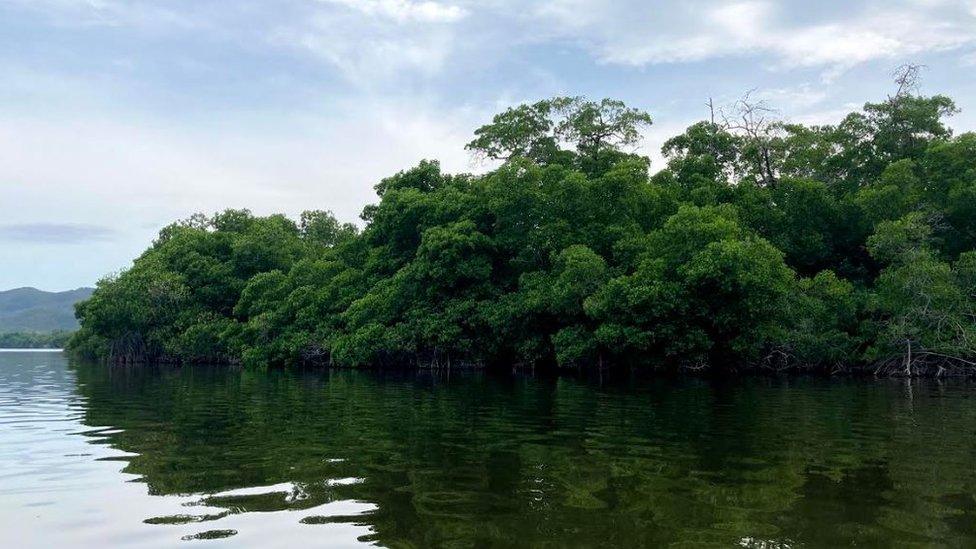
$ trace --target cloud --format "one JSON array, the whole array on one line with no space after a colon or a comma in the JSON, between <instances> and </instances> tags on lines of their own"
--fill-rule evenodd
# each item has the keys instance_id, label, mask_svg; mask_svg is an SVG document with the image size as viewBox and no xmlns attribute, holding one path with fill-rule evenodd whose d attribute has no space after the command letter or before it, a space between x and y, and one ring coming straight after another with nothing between
<instances>
[{"instance_id":1,"label":"cloud","mask_svg":"<svg viewBox=\"0 0 976 549\"><path fill-rule=\"evenodd\" d=\"M7 4L12 7L44 14L59 27L123 27L123 26L190 29L199 28L205 20L194 16L190 11L174 9L162 6L157 3L138 0L6 0Z\"/></svg>"},{"instance_id":2,"label":"cloud","mask_svg":"<svg viewBox=\"0 0 976 549\"><path fill-rule=\"evenodd\" d=\"M778 110L793 112L806 110L823 102L827 99L829 93L822 87L814 87L808 84L797 86L756 90L755 97L764 100Z\"/></svg>"},{"instance_id":3,"label":"cloud","mask_svg":"<svg viewBox=\"0 0 976 549\"><path fill-rule=\"evenodd\" d=\"M230 120L220 125L147 123L111 113L51 112L47 121L34 116L4 114L0 132L0 215L0 257L5 260L0 286L31 285L64 286L90 284L102 276L126 266L149 245L160 227L196 212L211 213L228 208L248 208L258 214L284 213L294 218L305 209L330 209L343 221L357 222L364 205L377 201L372 186L384 178L415 165L421 159L440 159L446 172L470 171L474 166L463 146L473 127L487 119L489 113L428 104L418 99L362 96L348 99L334 99L329 110L299 109L269 126L262 121ZM35 222L39 219L70 219L73 223L61 228ZM55 255L47 252L53 244L63 244ZM114 233L97 229L110 224Z\"/></svg>"},{"instance_id":4,"label":"cloud","mask_svg":"<svg viewBox=\"0 0 976 549\"><path fill-rule=\"evenodd\" d=\"M145 241L145 231L136 230L149 219L163 223L198 212L210 212L229 207L249 207L262 214L281 211L293 215L310 208L331 209L344 220L355 220L364 205L377 199L371 187L381 179L426 159L441 159L447 171L469 171L473 165L463 147L472 129L488 117L488 113L427 104L414 96L397 99L364 95L346 99L334 98L328 110L304 109L277 120L274 128L247 119L223 125L171 126L121 121L119 116L90 117L80 113L52 113L48 121L32 116L6 116L0 134L0 193L7 199L0 202L0 219L16 224L34 221L22 213L48 212L49 216L98 224L104 219Z\"/></svg>"},{"instance_id":5,"label":"cloud","mask_svg":"<svg viewBox=\"0 0 976 549\"><path fill-rule=\"evenodd\" d=\"M320 14L312 19L308 27L300 31L284 28L275 32L273 41L309 52L337 68L346 79L361 88L378 88L395 78L409 74L427 76L438 73L452 51L455 35L451 30L442 29L420 32L401 31L397 23L385 23L364 28L360 25L349 23L346 17L329 14Z\"/></svg>"},{"instance_id":6,"label":"cloud","mask_svg":"<svg viewBox=\"0 0 976 549\"><path fill-rule=\"evenodd\" d=\"M733 57L758 56L766 69L820 68L828 80L857 65L877 59L899 59L976 44L976 2L969 0L827 0L813 4L805 0L332 0L257 0L234 4L213 0L173 0L164 4L147 0L7 0L5 5L47 14L61 25L131 26L161 32L192 32L251 45L269 43L308 53L336 67L349 81L362 85L411 73L425 78L439 73L459 51L472 50L472 43L499 59L524 45L576 44L600 63L639 67L656 64L690 62ZM460 62L489 61L471 56Z\"/></svg>"},{"instance_id":7,"label":"cloud","mask_svg":"<svg viewBox=\"0 0 976 549\"><path fill-rule=\"evenodd\" d=\"M278 49L312 56L335 67L340 74L355 85L371 87L405 74L429 75L437 73L456 47L456 25L467 18L472 11L457 3L429 0L253 0L246 2L226 2L222 0L172 0L165 2L150 0L5 0L0 0L0 19L12 8L16 14L39 14L55 28L85 29L92 27L107 27L106 33L135 30L146 36L161 37L177 45L187 43L208 46L207 51L188 52L187 58L206 57L209 51L228 46L240 53L268 52ZM141 55L137 48L131 55Z\"/></svg>"},{"instance_id":8,"label":"cloud","mask_svg":"<svg viewBox=\"0 0 976 549\"><path fill-rule=\"evenodd\" d=\"M98 225L82 223L21 223L0 225L0 239L20 242L42 244L79 244L110 240L116 235L116 231L108 227Z\"/></svg>"},{"instance_id":9,"label":"cloud","mask_svg":"<svg viewBox=\"0 0 976 549\"><path fill-rule=\"evenodd\" d=\"M386 0L318 0L311 4L305 17L286 21L266 33L272 44L311 54L335 67L346 80L359 88L376 89L404 77L428 78L439 73L458 46L458 23L467 17L470 11L458 5L429 1Z\"/></svg>"},{"instance_id":10,"label":"cloud","mask_svg":"<svg viewBox=\"0 0 976 549\"><path fill-rule=\"evenodd\" d=\"M760 55L773 60L769 68L824 67L828 78L858 64L877 59L893 59L933 51L949 50L976 43L976 14L964 2L932 0L856 1L811 10L808 2L731 1L715 2L645 2L609 0L554 0L529 11L525 17L545 21L555 37L580 43L604 63L636 66L694 61L732 56Z\"/></svg>"},{"instance_id":11,"label":"cloud","mask_svg":"<svg viewBox=\"0 0 976 549\"><path fill-rule=\"evenodd\" d=\"M467 11L459 6L430 1L388 0L319 0L320 2L345 6L369 16L378 16L394 20L400 23L411 22L438 23L448 23L458 21L467 15Z\"/></svg>"},{"instance_id":12,"label":"cloud","mask_svg":"<svg viewBox=\"0 0 976 549\"><path fill-rule=\"evenodd\" d=\"M656 115L642 150L661 168L660 143L707 114L702 104L707 96L724 105L751 87L793 121L833 121L850 102L876 97L888 82L888 67L910 60L930 64L940 91L957 96L965 112L952 120L960 128L972 128L972 85L959 63L976 63L976 0L826 0L822 2L745 0L247 0L0 0L0 32L18 45L0 54L0 215L0 257L8 260L0 284L79 285L127 264L152 240L155 230L178 217L230 207L248 207L261 214L280 211L292 215L308 208L332 209L344 220L355 221L364 204L375 201L372 184L425 158L440 159L448 172L475 168L463 147L474 129L511 104L561 94L617 97ZM90 246L63 246L51 255L48 243L83 239L87 227ZM830 78L847 70L850 77L827 85L815 82L817 73ZM71 220L60 232L36 220Z\"/></svg>"}]
</instances>

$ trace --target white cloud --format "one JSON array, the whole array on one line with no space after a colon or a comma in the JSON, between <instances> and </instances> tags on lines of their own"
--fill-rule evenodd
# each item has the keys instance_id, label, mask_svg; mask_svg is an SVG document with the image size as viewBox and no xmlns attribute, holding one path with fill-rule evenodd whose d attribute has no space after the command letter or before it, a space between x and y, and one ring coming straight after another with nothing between
<instances>
[{"instance_id":1,"label":"white cloud","mask_svg":"<svg viewBox=\"0 0 976 549\"><path fill-rule=\"evenodd\" d=\"M0 17L7 9L42 14L53 26L70 28L105 27L115 29L137 29L178 44L186 38L254 51L281 47L311 55L333 66L349 81L362 87L380 86L397 77L407 75L429 76L438 73L455 50L458 24L468 17L470 10L458 4L429 0L263 0L230 4L221 0L171 0L165 3L148 0L0 0Z\"/></svg>"},{"instance_id":2,"label":"white cloud","mask_svg":"<svg viewBox=\"0 0 976 549\"><path fill-rule=\"evenodd\" d=\"M807 125L830 125L839 123L844 117L853 112L859 111L863 105L856 103L845 103L829 108L805 112L798 115L793 115L788 117L788 122Z\"/></svg>"},{"instance_id":3,"label":"white cloud","mask_svg":"<svg viewBox=\"0 0 976 549\"><path fill-rule=\"evenodd\" d=\"M337 103L328 112L304 111L278 121L274 128L248 126L246 122L223 125L171 126L160 120L138 120L114 113L51 113L48 119L0 111L0 195L0 224L20 226L46 223L109 226L116 231L111 241L96 241L82 250L68 250L58 257L46 257L43 249L0 238L0 257L11 259L11 268L0 274L0 288L30 283L56 287L91 283L99 277L125 266L144 249L162 226L196 212L209 213L227 208L249 208L259 214L281 212L294 216L306 209L332 209L341 220L356 222L363 206L376 200L372 186L383 178L415 165L420 159L439 159L447 172L471 171L473 164L463 146L476 124L487 118L484 113L426 105L416 98L362 97Z\"/></svg>"},{"instance_id":4,"label":"white cloud","mask_svg":"<svg viewBox=\"0 0 976 549\"><path fill-rule=\"evenodd\" d=\"M453 50L454 34L450 29L438 29L420 32L405 32L395 24L377 25L366 28L360 25L351 24L343 17L337 17L332 14L321 14L313 18L306 28L299 30L284 28L275 32L273 42L301 48L326 61L339 70L344 77L363 88L370 88L384 84L389 79L406 74L433 75L440 70Z\"/></svg>"},{"instance_id":5,"label":"white cloud","mask_svg":"<svg viewBox=\"0 0 976 549\"><path fill-rule=\"evenodd\" d=\"M8 200L0 202L0 219L13 223L38 222L38 215L82 223L101 223L110 218L125 224L149 217L167 221L199 211L209 212L228 207L259 207L264 214L279 211L295 214L306 208L331 208L344 219L355 220L363 205L376 199L370 186L380 180L425 158L441 160L450 171L468 171L472 165L463 147L473 127L487 116L460 107L436 111L415 98L398 100L374 97L361 97L335 104L327 112L303 111L278 121L275 131L249 126L246 122L217 126L168 126L160 120L125 120L123 116L53 114L48 120L5 113L0 131L0 190Z\"/></svg>"},{"instance_id":6,"label":"white cloud","mask_svg":"<svg viewBox=\"0 0 976 549\"><path fill-rule=\"evenodd\" d=\"M8 5L46 14L56 25L66 27L114 27L129 26L190 29L202 27L208 22L198 17L193 17L192 10L181 10L151 2L136 0L5 0Z\"/></svg>"},{"instance_id":7,"label":"white cloud","mask_svg":"<svg viewBox=\"0 0 976 549\"><path fill-rule=\"evenodd\" d=\"M514 44L568 42L585 47L599 62L631 66L695 61L752 54L761 58L764 69L821 68L828 79L858 64L879 59L904 59L927 52L949 50L976 43L976 3L972 0L830 0L814 4L804 0L286 0L277 3L257 1L233 5L214 0L154 2L147 0L6 0L7 4L46 12L62 24L134 26L177 29L203 29L249 43L263 39L307 51L332 64L355 83L410 73L423 76L437 74L457 52L474 44L492 42L494 55L504 56Z\"/></svg>"},{"instance_id":8,"label":"white cloud","mask_svg":"<svg viewBox=\"0 0 976 549\"><path fill-rule=\"evenodd\" d=\"M530 11L526 17L538 19L559 38L575 41L590 49L599 60L608 63L638 66L659 63L685 62L726 56L754 54L772 58L772 68L825 67L828 76L866 61L898 58L930 51L948 50L976 42L976 15L970 6L958 1L923 0L882 2L864 1L839 4L825 14L803 18L810 10L806 2L733 1L715 2L653 2L555 0Z\"/></svg>"},{"instance_id":9,"label":"white cloud","mask_svg":"<svg viewBox=\"0 0 976 549\"><path fill-rule=\"evenodd\" d=\"M560 93L619 97L656 114L642 149L661 168L660 143L707 114L701 103L707 95L724 104L752 85L767 86L756 93L795 122L834 122L853 107L844 103L876 96L888 73L868 65L839 83L796 85L811 80L808 68L830 77L872 60L939 62L940 92L955 94L971 113L971 84L957 64L976 64L976 0L824 0L835 4L755 0L249 0L0 0L0 30L21 30L23 43L0 58L0 220L5 224L57 223L112 226L116 237L51 258L22 244L0 243L0 256L23 266L0 274L0 286L43 282L36 273L76 285L123 265L142 250L160 226L194 212L248 206L260 213L327 207L351 222L373 198L372 184L425 158L439 158L448 172L474 168L463 146L475 128L512 103ZM637 71L630 67L707 60L700 66ZM470 111L471 102L488 111ZM57 33L57 45L44 38ZM952 55L924 56L952 50Z\"/></svg>"},{"instance_id":10,"label":"white cloud","mask_svg":"<svg viewBox=\"0 0 976 549\"><path fill-rule=\"evenodd\" d=\"M100 225L83 223L45 222L35 223L0 224L0 240L6 240L25 243L38 244L81 244L107 240L111 240L116 234L115 230L110 227Z\"/></svg>"},{"instance_id":11,"label":"white cloud","mask_svg":"<svg viewBox=\"0 0 976 549\"><path fill-rule=\"evenodd\" d=\"M459 6L430 1L388 0L318 0L325 3L336 4L353 9L370 16L379 16L391 19L401 23L407 22L448 23L458 21L467 15L467 11Z\"/></svg>"},{"instance_id":12,"label":"white cloud","mask_svg":"<svg viewBox=\"0 0 976 549\"><path fill-rule=\"evenodd\" d=\"M823 87L814 87L808 84L797 86L756 90L756 97L766 101L777 109L791 112L807 110L825 101L829 95Z\"/></svg>"},{"instance_id":13,"label":"white cloud","mask_svg":"<svg viewBox=\"0 0 976 549\"><path fill-rule=\"evenodd\" d=\"M309 16L304 20L287 22L270 32L272 43L288 46L306 51L334 66L345 78L361 88L377 88L401 76L416 76L427 77L439 73L455 50L457 42L457 23L467 16L468 11L459 6L430 1L413 2L405 0L317 0Z\"/></svg>"}]
</instances>

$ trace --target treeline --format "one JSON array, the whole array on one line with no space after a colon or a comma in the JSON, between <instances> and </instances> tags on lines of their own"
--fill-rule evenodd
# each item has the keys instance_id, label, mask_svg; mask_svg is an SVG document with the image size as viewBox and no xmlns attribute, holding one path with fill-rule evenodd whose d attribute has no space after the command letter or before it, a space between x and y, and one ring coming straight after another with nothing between
<instances>
[{"instance_id":1,"label":"treeline","mask_svg":"<svg viewBox=\"0 0 976 549\"><path fill-rule=\"evenodd\" d=\"M100 282L92 298L76 307L82 327L69 345L79 352L116 361L230 362L255 367L295 364L358 366L556 365L563 367L646 366L695 369L798 368L834 371L856 368L902 374L961 372L973 367L976 350L976 134L953 135L944 120L957 110L949 97L922 97L905 88L882 102L867 104L835 125L809 126L778 121L763 103L744 99L664 143L665 168L649 176L649 159L631 152L651 117L617 101L558 98L508 109L477 130L468 149L501 164L485 175L443 174L437 162L424 161L375 185L380 202L364 208L362 231L321 211L305 212L297 223L280 215L258 217L236 209L167 226L129 270Z\"/></svg>"},{"instance_id":2,"label":"treeline","mask_svg":"<svg viewBox=\"0 0 976 549\"><path fill-rule=\"evenodd\" d=\"M60 349L65 347L72 335L72 331L53 331L51 332L12 332L0 333L0 348L15 349Z\"/></svg>"}]
</instances>

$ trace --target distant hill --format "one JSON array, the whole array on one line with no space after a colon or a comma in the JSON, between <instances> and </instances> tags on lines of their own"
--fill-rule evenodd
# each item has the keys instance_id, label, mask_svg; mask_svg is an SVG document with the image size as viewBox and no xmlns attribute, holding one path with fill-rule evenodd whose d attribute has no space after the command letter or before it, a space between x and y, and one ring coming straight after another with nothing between
<instances>
[{"instance_id":1,"label":"distant hill","mask_svg":"<svg viewBox=\"0 0 976 549\"><path fill-rule=\"evenodd\" d=\"M0 332L46 332L58 330L77 330L78 324L74 316L74 303L89 298L94 288L82 288L61 292L47 292L34 288L25 287L0 292Z\"/></svg>"}]
</instances>

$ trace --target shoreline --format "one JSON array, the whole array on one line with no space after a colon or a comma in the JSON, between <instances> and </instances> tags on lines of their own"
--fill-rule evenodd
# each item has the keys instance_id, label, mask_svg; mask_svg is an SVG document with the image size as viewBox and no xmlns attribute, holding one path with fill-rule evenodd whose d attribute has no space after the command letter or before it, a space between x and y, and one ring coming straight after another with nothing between
<instances>
[{"instance_id":1,"label":"shoreline","mask_svg":"<svg viewBox=\"0 0 976 549\"><path fill-rule=\"evenodd\" d=\"M878 380L909 379L976 379L976 369L968 370L963 369L939 371L927 369L906 376L898 370L887 374L879 373L877 365L861 365L842 370L832 370L796 367L773 369L757 367L743 367L731 370L715 369L689 369L677 367L664 367L660 368L628 366L595 368L554 368L550 366L533 367L516 365L508 367L480 365L458 365L451 367L436 367L412 365L392 365L348 366L324 364L294 364L266 368L262 371L359 371L401 373L421 372L426 373L466 373L521 374L553 376L570 376L586 378L611 378L628 377L665 379L680 377L725 380L752 377L768 378L785 377L794 378L811 377L827 379L874 379ZM250 370L238 362L197 362L149 361L114 362L101 359L80 358L87 361L101 363L110 368L153 368L214 367L238 370ZM67 350L44 349L21 349L12 351L64 352L71 355Z\"/></svg>"},{"instance_id":2,"label":"shoreline","mask_svg":"<svg viewBox=\"0 0 976 549\"><path fill-rule=\"evenodd\" d=\"M29 352L47 352L52 353L65 352L65 348L0 348L0 353L6 353Z\"/></svg>"}]
</instances>

